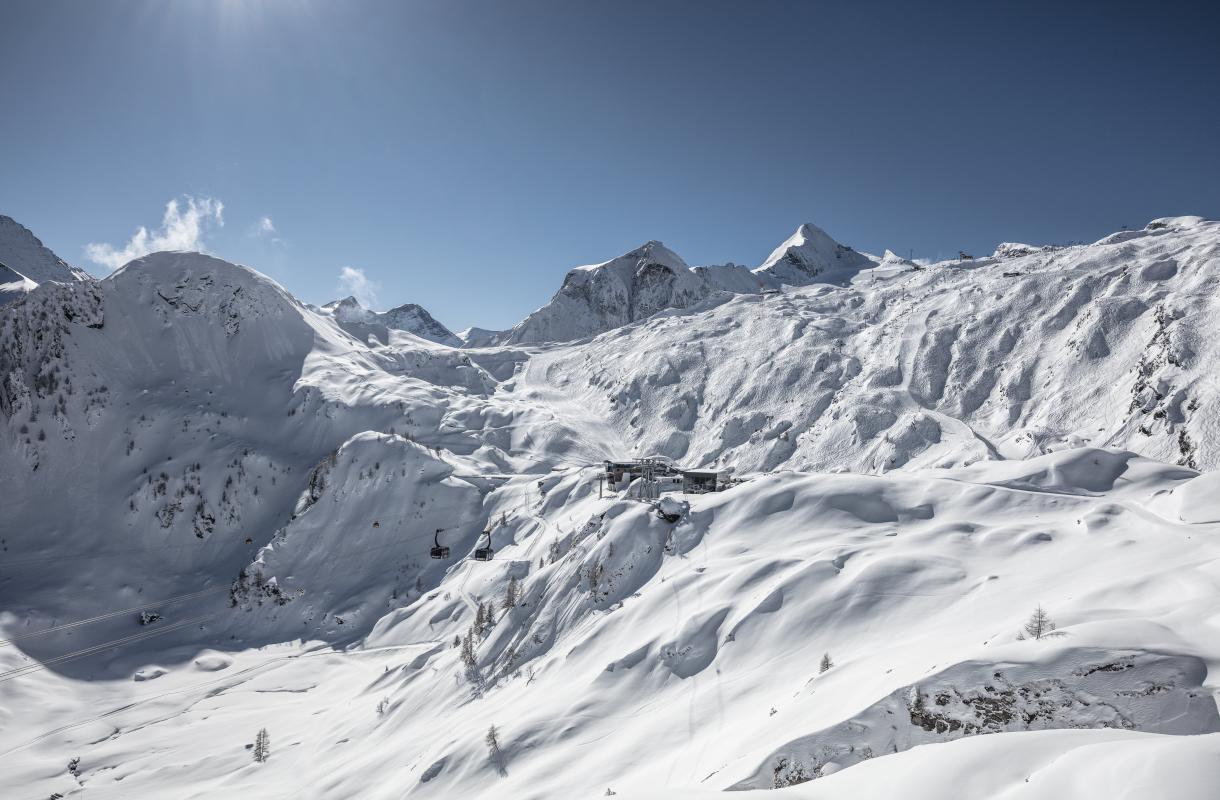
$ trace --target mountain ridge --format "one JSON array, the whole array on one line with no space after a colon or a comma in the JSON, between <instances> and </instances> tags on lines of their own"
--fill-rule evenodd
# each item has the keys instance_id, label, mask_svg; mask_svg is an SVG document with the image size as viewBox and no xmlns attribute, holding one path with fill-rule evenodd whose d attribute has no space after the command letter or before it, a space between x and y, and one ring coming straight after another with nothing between
<instances>
[{"instance_id":1,"label":"mountain ridge","mask_svg":"<svg viewBox=\"0 0 1220 800\"><path fill-rule=\"evenodd\" d=\"M47 248L32 232L10 217L0 214L0 306L32 290L39 284L48 282L63 283L94 280L89 274L70 265Z\"/></svg>"},{"instance_id":2,"label":"mountain ridge","mask_svg":"<svg viewBox=\"0 0 1220 800\"><path fill-rule=\"evenodd\" d=\"M732 264L691 267L671 250L655 239L610 261L572 268L551 300L497 339L504 343L521 344L586 338L667 310L689 308L723 293L758 293L790 285L803 286L815 282L844 282L861 270L878 262L834 241L822 230L806 222L754 270Z\"/></svg>"}]
</instances>

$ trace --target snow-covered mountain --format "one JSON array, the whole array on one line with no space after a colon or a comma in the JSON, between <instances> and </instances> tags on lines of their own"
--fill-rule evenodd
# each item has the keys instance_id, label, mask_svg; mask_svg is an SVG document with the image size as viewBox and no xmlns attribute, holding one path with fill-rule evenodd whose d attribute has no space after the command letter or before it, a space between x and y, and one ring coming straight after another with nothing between
<instances>
[{"instance_id":1,"label":"snow-covered mountain","mask_svg":"<svg viewBox=\"0 0 1220 800\"><path fill-rule=\"evenodd\" d=\"M1220 715L1217 711L1220 418L1216 382L1220 223L1180 216L1074 248L1006 245L990 258L925 265L858 254L805 225L760 267L690 268L659 243L569 275L556 298L503 337L473 330L460 350L408 328L427 315L370 312L351 300L313 309L258 272L197 253L156 253L99 281L42 285L0 310L0 774L5 795L344 797L674 797L779 787L779 797L1091 798L1124 794L1202 800L1220 788ZM663 509L597 481L601 459L648 455L732 469L741 482L721 494L668 496ZM266 728L271 759L255 763L247 746Z\"/></svg>"},{"instance_id":2,"label":"snow-covered mountain","mask_svg":"<svg viewBox=\"0 0 1220 800\"><path fill-rule=\"evenodd\" d=\"M1191 217L1155 221L1145 231L1117 233L1093 245L1031 250L1022 255L920 266L892 261L859 273L846 287L815 284L769 296L738 295L709 309L665 315L597 337L583 346L556 349L531 359L521 379L558 389L573 406L612 426L631 454L658 454L702 464L718 463L747 470L780 468L881 472L905 465L943 465L990 458L1023 458L1053 449L1086 444L1125 448L1197 468L1220 468L1220 389L1215 378L1220 352L1213 332L1220 314L1220 224Z\"/></svg>"},{"instance_id":3,"label":"snow-covered mountain","mask_svg":"<svg viewBox=\"0 0 1220 800\"><path fill-rule=\"evenodd\" d=\"M78 280L93 280L89 273L72 266L45 246L34 234L11 217L0 214L0 305L20 297L41 283L72 283Z\"/></svg>"},{"instance_id":4,"label":"snow-covered mountain","mask_svg":"<svg viewBox=\"0 0 1220 800\"><path fill-rule=\"evenodd\" d=\"M8 216L0 215L0 262L38 284L47 282L68 283L76 281L89 281L93 279L87 273L68 264L43 245L33 233Z\"/></svg>"},{"instance_id":5,"label":"snow-covered mountain","mask_svg":"<svg viewBox=\"0 0 1220 800\"><path fill-rule=\"evenodd\" d=\"M860 270L876 265L876 260L834 240L821 229L811 224L804 224L787 240L774 250L755 272L777 284L801 286L815 281L833 283L848 281Z\"/></svg>"},{"instance_id":6,"label":"snow-covered mountain","mask_svg":"<svg viewBox=\"0 0 1220 800\"><path fill-rule=\"evenodd\" d=\"M434 318L421 306L412 303L404 304L384 312L377 312L366 308L354 297L351 296L325 304L320 310L330 314L351 333L365 339L370 335L377 335L384 340L389 330L404 331L436 343L454 347L461 346L463 341Z\"/></svg>"},{"instance_id":7,"label":"snow-covered mountain","mask_svg":"<svg viewBox=\"0 0 1220 800\"><path fill-rule=\"evenodd\" d=\"M820 229L805 223L755 270L732 264L690 268L678 255L655 240L624 255L600 264L575 268L568 273L560 289L547 305L537 310L501 338L509 344L566 341L589 337L671 309L684 310L715 297L725 298L728 293L758 293L786 286L803 286L813 283L839 283L847 281L862 269L876 265L876 260L837 243Z\"/></svg>"},{"instance_id":8,"label":"snow-covered mountain","mask_svg":"<svg viewBox=\"0 0 1220 800\"><path fill-rule=\"evenodd\" d=\"M31 232L8 216L0 215L0 305L22 296L39 284L48 282L67 283L92 280L91 276L79 269L72 267L53 253Z\"/></svg>"},{"instance_id":9,"label":"snow-covered mountain","mask_svg":"<svg viewBox=\"0 0 1220 800\"><path fill-rule=\"evenodd\" d=\"M624 255L601 264L578 267L568 272L560 289L548 304L534 312L509 332L507 340L514 343L562 341L588 337L652 315L666 308L685 308L707 298L709 286L698 278L679 256L657 241L652 241Z\"/></svg>"}]
</instances>

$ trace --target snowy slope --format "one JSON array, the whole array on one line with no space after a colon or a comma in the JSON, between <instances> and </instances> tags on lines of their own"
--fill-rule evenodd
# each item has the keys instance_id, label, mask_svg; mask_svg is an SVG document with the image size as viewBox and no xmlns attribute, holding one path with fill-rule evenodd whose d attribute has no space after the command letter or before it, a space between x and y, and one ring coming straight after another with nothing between
<instances>
[{"instance_id":1,"label":"snowy slope","mask_svg":"<svg viewBox=\"0 0 1220 800\"><path fill-rule=\"evenodd\" d=\"M6 303L31 290L34 285L46 282L64 283L93 280L88 274L69 265L44 246L34 234L11 218L0 214L0 304Z\"/></svg>"},{"instance_id":2,"label":"snowy slope","mask_svg":"<svg viewBox=\"0 0 1220 800\"><path fill-rule=\"evenodd\" d=\"M61 764L81 754L81 779L98 796L156 796L170 786L183 797L235 792L278 797L306 789L324 797L597 796L609 787L628 796L660 786L758 787L865 765L881 770L892 752L929 752L979 729L1000 731L1013 764L1026 764L1073 747L1143 740L1148 759L1165 740L1220 731L1211 679L1218 661L1214 615L1216 527L1171 522L1148 511L1149 498L1168 487L1189 485L1193 473L1118 453L1086 450L934 474L883 477L779 474L740 486L723 495L692 498L686 518L671 527L636 500L597 499L595 485L577 470L549 481L544 499L525 481L499 489L481 510L506 519L493 536L495 562L427 559L429 517L415 530L397 523L415 499L401 494L401 470L425 469L419 487L436 486L433 503L464 505L462 484L406 442L362 437L340 452L319 498L258 557L233 610L207 621L207 633L227 654L168 644L154 653L125 652L98 665L107 681L20 678L17 708L48 704L47 728L80 724L45 737L9 728L0 751L20 785L50 792L76 785ZM510 575L522 582L522 601L477 637L477 665L466 669L452 641L468 633L476 601L500 598ZM1016 632L1039 601L1060 624L1057 638L1019 641ZM276 748L268 765L254 766L241 745L266 725ZM301 629L347 645L339 650L245 644L290 640ZM1076 740L1047 742L1024 732L1075 728ZM490 759L482 737L492 723L499 727L501 759ZM474 540L468 535L444 540L465 556ZM1146 739L1116 740L1113 732L1144 731ZM819 674L821 654L830 652L835 666ZM991 797L982 787L952 797ZM193 618L171 607L169 621Z\"/></svg>"},{"instance_id":3,"label":"snowy slope","mask_svg":"<svg viewBox=\"0 0 1220 800\"><path fill-rule=\"evenodd\" d=\"M549 350L532 359L511 387L520 394L543 393L608 422L621 444L617 456L660 454L698 464L718 463L745 471L780 467L877 472L900 467L965 463L982 458L1018 458L1085 443L1126 448L1191 467L1220 468L1220 390L1215 379L1220 363L1214 332L1220 318L1220 223L1181 218L1156 222L1149 230L1119 233L1093 245L1038 251L1016 257L866 270L845 287L817 284L767 296L742 295L711 308L663 315L606 333L586 344Z\"/></svg>"},{"instance_id":4,"label":"snowy slope","mask_svg":"<svg viewBox=\"0 0 1220 800\"><path fill-rule=\"evenodd\" d=\"M1084 800L1208 800L1214 797L1220 780L1220 736L1158 737L1134 733L1062 730L1013 735L970 738L932 748L922 748L864 764L850 771L833 774L817 782L780 790L748 792L733 797L745 800L841 800L941 800L954 797L1004 798L1008 800L1046 800L1050 798L1080 798ZM618 795L626 800L709 800L725 796L712 790L646 790Z\"/></svg>"},{"instance_id":5,"label":"snowy slope","mask_svg":"<svg viewBox=\"0 0 1220 800\"><path fill-rule=\"evenodd\" d=\"M996 257L921 267L894 256L863 257L806 225L760 268L690 268L658 244L581 272L589 297L626 299L591 320L576 291L530 316L537 338L457 349L387 325L353 303L313 309L258 272L201 254L153 253L101 281L41 286L0 311L0 743L0 795L40 797L599 797L706 797L727 789L779 790L778 797L1213 797L1217 789L1220 545L1215 337L1220 224L1174 217L1079 248L1007 247ZM730 467L746 480L723 494L678 497L676 523L627 494L599 494L599 460L638 453ZM1039 603L1059 626L1048 638L1017 637ZM256 764L246 746L264 726L271 736L271 760ZM434 540L451 549L448 558L429 558ZM490 541L492 561L469 558ZM475 625L489 601L494 620Z\"/></svg>"},{"instance_id":6,"label":"snowy slope","mask_svg":"<svg viewBox=\"0 0 1220 800\"><path fill-rule=\"evenodd\" d=\"M35 289L38 284L0 263L0 306L11 301Z\"/></svg>"}]
</instances>

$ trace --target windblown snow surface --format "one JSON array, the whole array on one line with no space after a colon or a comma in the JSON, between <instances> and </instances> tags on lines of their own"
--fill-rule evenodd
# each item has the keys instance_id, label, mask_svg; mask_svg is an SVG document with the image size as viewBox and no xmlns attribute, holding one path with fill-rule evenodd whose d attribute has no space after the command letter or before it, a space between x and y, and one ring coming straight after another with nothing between
<instances>
[{"instance_id":1,"label":"windblown snow surface","mask_svg":"<svg viewBox=\"0 0 1220 800\"><path fill-rule=\"evenodd\" d=\"M313 797L709 798L726 790L795 799L1214 798L1220 795L1220 442L1219 437L1220 223L1180 216L1079 247L1002 246L993 257L925 265L859 254L806 225L759 267L691 268L657 242L591 269L510 333L481 332L460 349L362 315L306 306L259 272L196 253L153 253L98 281L41 285L0 312L0 796L116 798ZM740 482L721 494L665 495L660 505L597 484L601 459L657 455L691 466L731 468ZM1039 605L1057 626L1039 639L1022 631ZM260 729L271 739L267 761L252 758ZM429 558L435 535L450 556ZM470 557L490 540L491 561Z\"/></svg>"}]
</instances>

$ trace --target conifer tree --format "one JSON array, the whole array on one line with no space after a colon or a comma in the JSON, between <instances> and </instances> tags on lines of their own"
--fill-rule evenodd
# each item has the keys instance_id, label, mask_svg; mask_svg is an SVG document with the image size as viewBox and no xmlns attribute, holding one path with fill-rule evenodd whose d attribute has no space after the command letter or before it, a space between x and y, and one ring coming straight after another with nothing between
<instances>
[{"instance_id":1,"label":"conifer tree","mask_svg":"<svg viewBox=\"0 0 1220 800\"><path fill-rule=\"evenodd\" d=\"M466 667L471 668L475 666L477 661L474 644L474 638L472 630L468 630L462 641L461 648L461 660Z\"/></svg>"},{"instance_id":2,"label":"conifer tree","mask_svg":"<svg viewBox=\"0 0 1220 800\"><path fill-rule=\"evenodd\" d=\"M519 585L515 576L510 576L509 580L506 586L505 593L502 603L503 610L507 612L518 604L519 600Z\"/></svg>"},{"instance_id":3,"label":"conifer tree","mask_svg":"<svg viewBox=\"0 0 1220 800\"><path fill-rule=\"evenodd\" d=\"M261 763L268 761L270 750L270 744L269 735L266 728L261 728L256 736L253 749L253 757L256 762Z\"/></svg>"}]
</instances>

